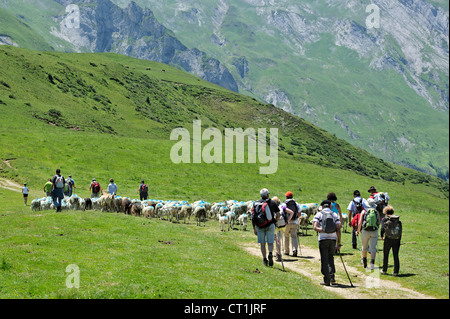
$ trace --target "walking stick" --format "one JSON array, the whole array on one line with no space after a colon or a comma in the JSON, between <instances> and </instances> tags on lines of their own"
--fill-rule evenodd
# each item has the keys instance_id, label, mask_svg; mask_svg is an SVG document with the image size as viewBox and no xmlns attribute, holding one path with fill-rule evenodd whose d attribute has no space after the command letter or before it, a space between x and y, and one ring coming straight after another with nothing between
<instances>
[{"instance_id":1,"label":"walking stick","mask_svg":"<svg viewBox=\"0 0 450 319\"><path fill-rule=\"evenodd\" d=\"M281 235L282 238L284 233L282 229L280 229L277 235L278 240L280 240L280 258L284 273L285 271L285 269L282 256L283 248L284 248L283 246L283 242L278 235L278 234L282 234Z\"/></svg>"},{"instance_id":2,"label":"walking stick","mask_svg":"<svg viewBox=\"0 0 450 319\"><path fill-rule=\"evenodd\" d=\"M339 255L342 262L343 266L348 278L352 288L353 286L354 288L354 286L346 269L345 263L344 263L341 252L340 251L339 249Z\"/></svg>"}]
</instances>

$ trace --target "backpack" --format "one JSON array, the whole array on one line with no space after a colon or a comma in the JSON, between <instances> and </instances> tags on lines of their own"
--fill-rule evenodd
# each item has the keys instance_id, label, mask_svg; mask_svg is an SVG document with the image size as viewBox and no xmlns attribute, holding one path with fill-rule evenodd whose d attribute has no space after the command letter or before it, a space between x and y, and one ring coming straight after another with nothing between
<instances>
[{"instance_id":1,"label":"backpack","mask_svg":"<svg viewBox=\"0 0 450 319\"><path fill-rule=\"evenodd\" d=\"M252 209L252 223L258 227L259 228L263 228L267 227L272 223L273 223L274 219L268 220L267 217L265 210L268 205L268 201L256 201L253 206Z\"/></svg>"},{"instance_id":2,"label":"backpack","mask_svg":"<svg viewBox=\"0 0 450 319\"><path fill-rule=\"evenodd\" d=\"M402 224L399 220L400 216L393 215L385 217L384 225L386 238L387 237L391 239L400 239L402 234Z\"/></svg>"},{"instance_id":3,"label":"backpack","mask_svg":"<svg viewBox=\"0 0 450 319\"><path fill-rule=\"evenodd\" d=\"M289 199L285 201L286 207L293 211L294 212L292 217L291 220L292 221L296 220L298 217L298 209L297 204L294 199ZM283 217L286 223L287 223L288 219L288 214L287 216L286 212L283 212Z\"/></svg>"},{"instance_id":4,"label":"backpack","mask_svg":"<svg viewBox=\"0 0 450 319\"><path fill-rule=\"evenodd\" d=\"M388 193L384 192L378 192L372 196L375 201L375 202L377 205L377 211L381 213L386 205L387 205L389 200L390 200Z\"/></svg>"},{"instance_id":5,"label":"backpack","mask_svg":"<svg viewBox=\"0 0 450 319\"><path fill-rule=\"evenodd\" d=\"M355 215L361 213L363 209L363 201L362 199L358 202L357 203L354 199L353 202L355 206Z\"/></svg>"},{"instance_id":6,"label":"backpack","mask_svg":"<svg viewBox=\"0 0 450 319\"><path fill-rule=\"evenodd\" d=\"M64 186L64 178L61 176L57 176L55 182L55 187L58 188L63 188Z\"/></svg>"},{"instance_id":7,"label":"backpack","mask_svg":"<svg viewBox=\"0 0 450 319\"><path fill-rule=\"evenodd\" d=\"M148 186L145 184L144 184L140 186L140 189L141 193L148 193Z\"/></svg>"},{"instance_id":8,"label":"backpack","mask_svg":"<svg viewBox=\"0 0 450 319\"><path fill-rule=\"evenodd\" d=\"M92 185L92 190L94 193L98 193L100 190L100 186L98 182L94 182Z\"/></svg>"},{"instance_id":9,"label":"backpack","mask_svg":"<svg viewBox=\"0 0 450 319\"><path fill-rule=\"evenodd\" d=\"M323 232L328 233L333 233L337 231L337 228L335 220L332 211L327 209L328 210L322 210L322 228Z\"/></svg>"},{"instance_id":10,"label":"backpack","mask_svg":"<svg viewBox=\"0 0 450 319\"><path fill-rule=\"evenodd\" d=\"M378 219L378 213L376 209L371 208L364 214L364 218L363 222L362 227L364 230L373 231L377 230L379 226Z\"/></svg>"}]
</instances>

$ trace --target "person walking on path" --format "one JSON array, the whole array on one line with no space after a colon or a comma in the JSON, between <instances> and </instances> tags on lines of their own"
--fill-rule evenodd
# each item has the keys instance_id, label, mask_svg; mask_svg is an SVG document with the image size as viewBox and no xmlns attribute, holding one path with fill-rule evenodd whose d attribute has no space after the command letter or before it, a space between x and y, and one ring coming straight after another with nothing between
<instances>
[{"instance_id":1,"label":"person walking on path","mask_svg":"<svg viewBox=\"0 0 450 319\"><path fill-rule=\"evenodd\" d=\"M56 170L56 175L53 176L52 181L52 188L51 190L53 203L56 209L56 212L61 212L62 210L62 201L64 197L64 192L63 194L65 184L65 180L63 176L61 174L59 169Z\"/></svg>"},{"instance_id":2,"label":"person walking on path","mask_svg":"<svg viewBox=\"0 0 450 319\"><path fill-rule=\"evenodd\" d=\"M281 262L282 260L281 250L282 248L282 242L284 239L284 227L285 229L287 223L286 221L290 219L292 216L294 212L288 208L287 208L285 203L280 204L280 199L276 196L271 199L278 205L280 211L281 212L277 214L276 223L276 232L275 236L276 248L277 253L276 254L276 261Z\"/></svg>"},{"instance_id":3,"label":"person walking on path","mask_svg":"<svg viewBox=\"0 0 450 319\"><path fill-rule=\"evenodd\" d=\"M356 232L356 236L361 235L363 267L367 269L367 252L370 252L371 259L369 269L373 270L374 266L377 249L378 235L378 231L381 220L380 219L380 215L376 209L377 206L374 199L370 198L366 201L368 206L368 210L363 210L358 225L358 229Z\"/></svg>"},{"instance_id":4,"label":"person walking on path","mask_svg":"<svg viewBox=\"0 0 450 319\"><path fill-rule=\"evenodd\" d=\"M284 244L285 255L289 255L290 241L290 236L292 240L293 257L297 257L298 245L299 245L298 240L297 234L298 230L298 214L301 210L300 206L293 198L293 193L289 191L285 194L286 200L284 203L289 210L293 213L286 214L286 225L284 237L284 241L285 245ZM284 212L287 210L285 208Z\"/></svg>"},{"instance_id":5,"label":"person walking on path","mask_svg":"<svg viewBox=\"0 0 450 319\"><path fill-rule=\"evenodd\" d=\"M45 184L43 189L46 194L47 197L51 196L51 192L52 186L51 178L49 178L46 184Z\"/></svg>"},{"instance_id":6,"label":"person walking on path","mask_svg":"<svg viewBox=\"0 0 450 319\"><path fill-rule=\"evenodd\" d=\"M380 235L382 240L384 241L383 248L383 258L382 275L387 273L389 253L391 249L393 254L394 264L393 276L398 276L399 271L400 267L399 255L400 245L402 233L402 224L400 220L399 221L400 216L394 215L394 208L389 205L384 208L383 212L385 216L382 220L381 223Z\"/></svg>"},{"instance_id":7,"label":"person walking on path","mask_svg":"<svg viewBox=\"0 0 450 319\"><path fill-rule=\"evenodd\" d=\"M93 178L91 183L90 186L89 190L91 191L91 198L98 197L101 191L102 190L100 185L96 180L96 178Z\"/></svg>"},{"instance_id":8,"label":"person walking on path","mask_svg":"<svg viewBox=\"0 0 450 319\"><path fill-rule=\"evenodd\" d=\"M117 185L115 184L113 179L111 177L110 182L109 186L108 184L107 192L112 195L116 195L117 193Z\"/></svg>"},{"instance_id":9,"label":"person walking on path","mask_svg":"<svg viewBox=\"0 0 450 319\"><path fill-rule=\"evenodd\" d=\"M24 183L24 187L22 188L22 192L25 206L27 206L27 201L29 192L29 188L28 188L26 183Z\"/></svg>"},{"instance_id":10,"label":"person walking on path","mask_svg":"<svg viewBox=\"0 0 450 319\"><path fill-rule=\"evenodd\" d=\"M142 180L140 185L139 186L139 190L140 200L147 200L148 196L148 187L144 182L144 180Z\"/></svg>"},{"instance_id":11,"label":"person walking on path","mask_svg":"<svg viewBox=\"0 0 450 319\"><path fill-rule=\"evenodd\" d=\"M355 190L353 193L353 199L349 204L347 208L349 215L349 224L352 228L352 245L353 249L357 249L357 241L356 232L358 227L359 219L363 210L367 208L365 205L365 199L362 198L359 190Z\"/></svg>"},{"instance_id":12,"label":"person walking on path","mask_svg":"<svg viewBox=\"0 0 450 319\"><path fill-rule=\"evenodd\" d=\"M66 182L70 185L68 194L69 198L73 194L75 187L76 189L75 184L74 180L73 180L71 175L70 174L66 180Z\"/></svg>"},{"instance_id":13,"label":"person walking on path","mask_svg":"<svg viewBox=\"0 0 450 319\"><path fill-rule=\"evenodd\" d=\"M335 278L335 272L334 255L336 251L340 251L341 243L341 223L338 214L330 210L331 205L331 201L325 199L321 204L322 210L316 213L313 220L313 225L314 231L318 232L319 247L321 264L321 272L323 276L323 280L322 285L329 286L336 283Z\"/></svg>"},{"instance_id":14,"label":"person walking on path","mask_svg":"<svg viewBox=\"0 0 450 319\"><path fill-rule=\"evenodd\" d=\"M263 261L264 265L269 266L273 266L273 250L275 235L275 231L276 215L280 211L277 204L272 200L269 197L270 194L268 189L263 188L260 192L261 199L257 201L253 204L252 211L252 222L254 233L257 237L258 242L260 245L261 253L263 257ZM265 221L265 226L258 225L260 215L259 212L261 212L261 216ZM266 243L268 247L268 254L267 256Z\"/></svg>"}]
</instances>

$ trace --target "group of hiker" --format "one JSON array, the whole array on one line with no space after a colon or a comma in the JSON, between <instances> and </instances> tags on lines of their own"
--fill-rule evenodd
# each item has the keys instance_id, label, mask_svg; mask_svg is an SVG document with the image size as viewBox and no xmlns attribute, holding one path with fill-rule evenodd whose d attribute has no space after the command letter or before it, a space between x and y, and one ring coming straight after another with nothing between
<instances>
[{"instance_id":1,"label":"group of hiker","mask_svg":"<svg viewBox=\"0 0 450 319\"><path fill-rule=\"evenodd\" d=\"M399 254L402 226L398 216L394 215L394 208L388 204L389 198L387 193L377 192L375 187L371 186L368 191L371 195L366 199L362 198L358 189L353 192L353 199L347 207L349 224L352 228L352 249L358 249L358 241L360 247L361 259L364 269L373 270L378 246L379 235L384 242L382 274L387 274L389 252L392 250L394 259L394 266L393 275L398 276L400 266ZM252 225L262 253L264 266L273 266L274 258L274 242L276 246L276 261L283 262L282 255L282 245L284 249L284 254L289 255L292 246L292 257L297 257L299 248L298 234L299 220L301 212L300 205L294 200L292 191L285 192L286 198L282 203L278 197L270 198L269 190L265 188L260 191L260 199L254 202L252 209ZM329 193L326 199L321 202L319 209L312 219L313 228L318 234L318 239L323 280L321 284L329 286L336 283L334 259L335 254L340 253L341 245L341 230L343 217L340 206L336 203L337 197L335 193ZM66 179L61 175L61 171L57 168L55 176L47 181L43 189L47 196L51 196L57 212L60 212L64 196L71 196L76 187L71 175ZM102 196L103 191L98 181L94 177L89 187L91 198ZM146 200L148 196L148 187L142 179L138 189L141 200ZM118 187L111 178L106 193L116 196ZM22 191L26 206L29 189L25 183ZM370 252L370 263L366 256Z\"/></svg>"},{"instance_id":2,"label":"group of hiker","mask_svg":"<svg viewBox=\"0 0 450 319\"><path fill-rule=\"evenodd\" d=\"M388 204L389 198L387 193L377 192L375 187L371 186L368 191L371 195L366 199L362 198L359 190L354 190L353 199L348 206L348 222L352 229L352 249L358 249L358 240L360 244L361 261L364 269L373 270L378 246L379 235L384 242L383 253L383 262L381 274L387 274L389 252L393 250L394 262L393 276L397 276L400 269L399 254L402 226L398 216L394 215L394 208ZM254 202L252 209L252 221L254 232L260 245L264 265L273 267L274 257L274 242L276 246L276 261L283 262L281 248L284 232L284 255L290 255L290 239L292 239L292 256L296 258L299 247L298 236L298 222L301 212L300 206L293 198L293 193L289 191L285 194L286 199L282 203L278 197L269 198L269 190L265 188L260 191L260 199ZM341 251L341 237L342 213L340 207L336 202L337 198L335 193L329 193L326 199L322 201L317 212L312 219L313 228L318 234L318 240L323 280L322 285L330 286L336 283L335 274L334 256ZM370 261L368 265L367 253L370 253Z\"/></svg>"},{"instance_id":3,"label":"group of hiker","mask_svg":"<svg viewBox=\"0 0 450 319\"><path fill-rule=\"evenodd\" d=\"M75 182L70 174L66 180L61 174L60 169L56 169L56 173L53 177L48 180L43 189L47 196L51 196L57 212L61 212L62 201L65 196L71 197L75 188ZM90 184L89 189L91 198L100 197L103 193L103 189L95 177ZM146 200L148 197L148 186L144 183L143 179L140 184L138 189L141 200ZM114 179L111 178L107 188L106 193L112 195L116 195L118 190L117 184L114 183ZM25 194L25 187L23 190L25 201L25 205L27 204ZM27 195L29 190L30 189L26 188ZM24 183L24 188L26 185Z\"/></svg>"}]
</instances>

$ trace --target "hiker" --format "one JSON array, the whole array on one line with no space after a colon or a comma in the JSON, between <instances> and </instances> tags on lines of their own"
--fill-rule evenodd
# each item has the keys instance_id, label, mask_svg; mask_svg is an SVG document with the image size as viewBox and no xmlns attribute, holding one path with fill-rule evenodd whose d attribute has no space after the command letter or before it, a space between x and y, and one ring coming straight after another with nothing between
<instances>
[{"instance_id":1,"label":"hiker","mask_svg":"<svg viewBox=\"0 0 450 319\"><path fill-rule=\"evenodd\" d=\"M56 175L53 176L52 181L52 190L51 188L52 195L52 199L57 212L61 212L62 211L61 204L62 206L62 201L64 197L64 193L63 192L65 184L65 180L63 176L61 174L59 169L56 170Z\"/></svg>"},{"instance_id":2,"label":"hiker","mask_svg":"<svg viewBox=\"0 0 450 319\"><path fill-rule=\"evenodd\" d=\"M46 194L47 197L51 196L51 191L52 185L51 178L49 178L44 186L44 188L43 189Z\"/></svg>"},{"instance_id":3,"label":"hiker","mask_svg":"<svg viewBox=\"0 0 450 319\"><path fill-rule=\"evenodd\" d=\"M282 241L284 238L284 229L286 225L286 220L290 219L294 213L293 211L286 207L286 204L284 203L281 204L279 198L275 196L271 199L278 205L280 211L277 215L276 220L276 232L275 236L276 248L277 253L276 254L276 261L280 262L282 261L281 250L281 245Z\"/></svg>"},{"instance_id":4,"label":"hiker","mask_svg":"<svg viewBox=\"0 0 450 319\"><path fill-rule=\"evenodd\" d=\"M68 197L72 196L73 192L73 190L75 187L76 189L75 184L74 180L73 180L71 175L69 175L66 181L67 182L69 183L71 187L70 186Z\"/></svg>"},{"instance_id":5,"label":"hiker","mask_svg":"<svg viewBox=\"0 0 450 319\"><path fill-rule=\"evenodd\" d=\"M261 200L254 202L252 209L252 223L255 235L257 235L258 241L260 245L264 265L273 266L273 246L274 242L276 214L280 211L276 203L269 198L269 191L265 188L260 191ZM267 259L266 242L267 244L269 253Z\"/></svg>"},{"instance_id":6,"label":"hiker","mask_svg":"<svg viewBox=\"0 0 450 319\"><path fill-rule=\"evenodd\" d=\"M71 195L70 196L71 190L71 182L68 181L68 179L66 179L66 182L63 190L64 196L70 197Z\"/></svg>"},{"instance_id":7,"label":"hiker","mask_svg":"<svg viewBox=\"0 0 450 319\"><path fill-rule=\"evenodd\" d=\"M91 183L90 186L89 190L91 191L91 198L98 197L101 191L102 190L100 185L96 180L96 178L93 178Z\"/></svg>"},{"instance_id":8,"label":"hiker","mask_svg":"<svg viewBox=\"0 0 450 319\"><path fill-rule=\"evenodd\" d=\"M378 212L381 217L384 217L383 213L383 209L386 207L389 200L390 199L388 194L383 192L377 192L375 186L371 186L368 191L371 195L368 197L374 199L377 206L376 208Z\"/></svg>"},{"instance_id":9,"label":"hiker","mask_svg":"<svg viewBox=\"0 0 450 319\"><path fill-rule=\"evenodd\" d=\"M111 177L110 182L109 186L108 184L107 192L112 195L116 195L117 193L117 185L115 184L113 179Z\"/></svg>"},{"instance_id":10,"label":"hiker","mask_svg":"<svg viewBox=\"0 0 450 319\"><path fill-rule=\"evenodd\" d=\"M24 187L22 188L22 192L24 200L24 203L26 207L27 205L27 201L29 192L29 188L28 188L26 183L24 183Z\"/></svg>"},{"instance_id":11,"label":"hiker","mask_svg":"<svg viewBox=\"0 0 450 319\"><path fill-rule=\"evenodd\" d=\"M389 205L385 207L383 212L385 216L382 220L381 223L380 235L382 240L384 241L383 248L383 264L381 274L387 274L389 253L392 247L393 256L394 260L394 267L393 276L398 276L399 270L400 269L399 254L400 245L402 233L402 224L400 220L399 221L400 216L394 215L394 208Z\"/></svg>"},{"instance_id":12,"label":"hiker","mask_svg":"<svg viewBox=\"0 0 450 319\"><path fill-rule=\"evenodd\" d=\"M298 214L301 210L299 205L293 198L293 192L289 191L285 193L286 199L284 203L288 209L293 213L285 216L286 224L284 236L285 243L284 247L285 255L289 255L289 243L290 245L289 235L292 239L292 243L293 257L297 256L298 243L298 239L297 235L298 231ZM282 211L284 212L287 210L285 209Z\"/></svg>"},{"instance_id":13,"label":"hiker","mask_svg":"<svg viewBox=\"0 0 450 319\"><path fill-rule=\"evenodd\" d=\"M328 200L324 200L321 204L322 210L316 213L313 219L313 230L319 233L318 237L321 265L321 272L324 277L323 281L319 284L329 286L336 283L335 278L335 272L334 255L336 251L340 251L341 243L341 223L338 214L330 210L332 203Z\"/></svg>"},{"instance_id":14,"label":"hiker","mask_svg":"<svg viewBox=\"0 0 450 319\"><path fill-rule=\"evenodd\" d=\"M330 192L327 196L327 201L328 199L331 203L331 208L330 206L331 211L332 211L338 214L341 221L342 221L342 214L340 206L337 202L336 204L337 197L335 193L334 192Z\"/></svg>"},{"instance_id":15,"label":"hiker","mask_svg":"<svg viewBox=\"0 0 450 319\"><path fill-rule=\"evenodd\" d=\"M148 196L148 187L144 182L144 180L142 180L140 186L139 185L139 190L140 200L147 200Z\"/></svg>"},{"instance_id":16,"label":"hiker","mask_svg":"<svg viewBox=\"0 0 450 319\"><path fill-rule=\"evenodd\" d=\"M369 198L366 202L367 206L368 206L367 210L363 210L358 224L358 228L356 232L356 236L361 235L362 253L362 257L363 267L367 269L367 252L370 251L371 259L369 269L373 270L374 266L377 249L378 235L378 230L380 223L380 215L376 209L377 206L373 198Z\"/></svg>"},{"instance_id":17,"label":"hiker","mask_svg":"<svg viewBox=\"0 0 450 319\"><path fill-rule=\"evenodd\" d=\"M352 228L352 245L353 249L357 249L357 240L356 233L358 225L362 210L366 209L365 203L365 199L361 198L361 195L359 190L355 190L353 193L353 199L349 204L347 208L349 215L349 224Z\"/></svg>"}]
</instances>

